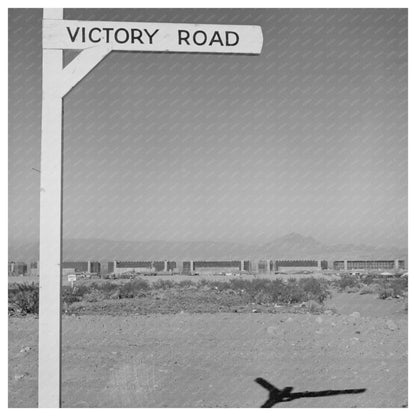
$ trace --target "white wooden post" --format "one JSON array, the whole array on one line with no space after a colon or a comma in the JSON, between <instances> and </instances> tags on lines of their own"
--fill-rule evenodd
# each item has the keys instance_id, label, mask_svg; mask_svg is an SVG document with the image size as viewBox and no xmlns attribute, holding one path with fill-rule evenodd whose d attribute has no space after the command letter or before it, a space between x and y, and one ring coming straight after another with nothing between
<instances>
[{"instance_id":1,"label":"white wooden post","mask_svg":"<svg viewBox=\"0 0 416 416\"><path fill-rule=\"evenodd\" d=\"M58 49L54 50L44 50L43 55L42 116L41 147L41 179L40 202L40 237L39 268L40 288L39 311L39 352L38 403L39 407L60 407L61 359L61 268L62 228L62 96L59 89L63 60L63 51ZM63 19L63 9L44 9L44 19Z\"/></svg>"},{"instance_id":2,"label":"white wooden post","mask_svg":"<svg viewBox=\"0 0 416 416\"><path fill-rule=\"evenodd\" d=\"M62 102L65 95L112 50L110 45L104 45L82 51L68 66L63 69L63 50L43 48L42 99L41 163L40 220L39 274L40 278L39 319L38 407L60 407L61 373L61 283L62 275L61 271L62 251L62 201L63 159L62 155L63 143L63 134ZM44 21L63 20L63 9L44 9Z\"/></svg>"}]
</instances>

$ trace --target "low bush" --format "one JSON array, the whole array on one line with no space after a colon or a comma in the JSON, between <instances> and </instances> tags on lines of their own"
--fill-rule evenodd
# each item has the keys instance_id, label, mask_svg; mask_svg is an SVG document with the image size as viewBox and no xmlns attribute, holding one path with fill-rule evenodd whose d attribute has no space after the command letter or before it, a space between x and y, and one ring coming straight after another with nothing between
<instances>
[{"instance_id":1,"label":"low bush","mask_svg":"<svg viewBox=\"0 0 416 416\"><path fill-rule=\"evenodd\" d=\"M314 313L319 313L323 312L324 309L322 305L317 302L313 300L311 300L307 302L306 306L309 312Z\"/></svg>"},{"instance_id":2,"label":"low bush","mask_svg":"<svg viewBox=\"0 0 416 416\"><path fill-rule=\"evenodd\" d=\"M209 287L216 290L221 291L221 292L224 291L231 289L231 287L230 282L226 281L212 281L210 282L209 283Z\"/></svg>"},{"instance_id":3,"label":"low bush","mask_svg":"<svg viewBox=\"0 0 416 416\"><path fill-rule=\"evenodd\" d=\"M407 278L401 278L401 277L390 281L390 286L393 290L394 296L404 296L408 291L408 282Z\"/></svg>"},{"instance_id":4,"label":"low bush","mask_svg":"<svg viewBox=\"0 0 416 416\"><path fill-rule=\"evenodd\" d=\"M99 283L94 282L89 286L90 290L94 290L95 289L105 294L106 297L108 297L116 290L120 287L120 284L115 283L111 282Z\"/></svg>"},{"instance_id":5,"label":"low bush","mask_svg":"<svg viewBox=\"0 0 416 416\"><path fill-rule=\"evenodd\" d=\"M72 303L81 301L91 293L91 292L98 291L93 285L89 286L90 285L77 285L73 287L67 286L63 286L61 293L62 301L68 305ZM99 291L101 293L103 292Z\"/></svg>"},{"instance_id":6,"label":"low bush","mask_svg":"<svg viewBox=\"0 0 416 416\"><path fill-rule=\"evenodd\" d=\"M160 279L158 280L152 284L152 288L156 290L164 290L173 288L175 286L175 282L171 280L166 280Z\"/></svg>"},{"instance_id":7,"label":"low bush","mask_svg":"<svg viewBox=\"0 0 416 416\"><path fill-rule=\"evenodd\" d=\"M377 281L377 276L373 274L370 274L366 275L361 278L361 282L365 284L365 285L369 285Z\"/></svg>"},{"instance_id":8,"label":"low bush","mask_svg":"<svg viewBox=\"0 0 416 416\"><path fill-rule=\"evenodd\" d=\"M211 280L203 279L195 281L189 279L179 282L161 279L153 283L141 278L132 280L120 285L114 282L95 282L90 285L84 284L75 285L75 287L63 286L62 291L62 297L65 311L72 304L76 302L99 302L106 299L121 299L145 297L151 295L162 297L170 294L165 292L175 288L175 293L171 293L174 299L186 294L187 289L199 290L203 296L211 297L216 302L229 302L231 298L240 304L248 304L252 303L263 304L279 303L284 304L293 304L312 301L318 304L322 304L329 294L327 281L309 277L298 280L292 279L286 281L279 279L253 279ZM38 313L38 299L39 287L34 285L16 285L9 288L9 303L12 314L15 310L21 313Z\"/></svg>"},{"instance_id":9,"label":"low bush","mask_svg":"<svg viewBox=\"0 0 416 416\"><path fill-rule=\"evenodd\" d=\"M385 299L390 298L394 296L394 290L391 288L382 288L379 294L379 298L381 299Z\"/></svg>"},{"instance_id":10,"label":"low bush","mask_svg":"<svg viewBox=\"0 0 416 416\"><path fill-rule=\"evenodd\" d=\"M334 282L337 287L342 291L344 291L347 287L350 288L355 287L359 288L360 284L360 280L355 276L345 275L338 280Z\"/></svg>"},{"instance_id":11,"label":"low bush","mask_svg":"<svg viewBox=\"0 0 416 416\"><path fill-rule=\"evenodd\" d=\"M273 302L273 298L271 293L266 292L262 290L262 291L257 292L254 296L253 299L257 304L268 304Z\"/></svg>"},{"instance_id":12,"label":"low bush","mask_svg":"<svg viewBox=\"0 0 416 416\"><path fill-rule=\"evenodd\" d=\"M321 303L328 298L329 294L330 294L329 289L329 282L324 279L317 279L312 277L310 278L306 278L300 279L299 284L303 291L307 293L310 300L315 300Z\"/></svg>"},{"instance_id":13,"label":"low bush","mask_svg":"<svg viewBox=\"0 0 416 416\"><path fill-rule=\"evenodd\" d=\"M8 294L8 300L12 310L18 313L23 314L38 314L39 308L39 286L33 283L31 284L17 284L9 287Z\"/></svg>"},{"instance_id":14,"label":"low bush","mask_svg":"<svg viewBox=\"0 0 416 416\"><path fill-rule=\"evenodd\" d=\"M179 282L178 285L180 288L185 288L194 287L196 286L196 282L189 279L187 279Z\"/></svg>"},{"instance_id":15,"label":"low bush","mask_svg":"<svg viewBox=\"0 0 416 416\"><path fill-rule=\"evenodd\" d=\"M358 293L360 290L360 286L348 286L344 288L344 292L349 293Z\"/></svg>"},{"instance_id":16,"label":"low bush","mask_svg":"<svg viewBox=\"0 0 416 416\"><path fill-rule=\"evenodd\" d=\"M367 286L367 285L363 287L362 287L360 291L359 292L360 295L371 294L372 294L376 293L373 287L371 286Z\"/></svg>"},{"instance_id":17,"label":"low bush","mask_svg":"<svg viewBox=\"0 0 416 416\"><path fill-rule=\"evenodd\" d=\"M93 289L93 290L87 293L86 292L82 298L83 301L90 302L98 302L103 300L106 298L104 293L96 289Z\"/></svg>"}]
</instances>

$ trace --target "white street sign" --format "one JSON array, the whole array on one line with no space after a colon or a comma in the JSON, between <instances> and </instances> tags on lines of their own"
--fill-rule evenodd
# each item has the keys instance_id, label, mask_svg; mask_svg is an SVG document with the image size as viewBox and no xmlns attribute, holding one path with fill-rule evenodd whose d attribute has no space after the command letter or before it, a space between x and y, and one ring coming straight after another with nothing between
<instances>
[{"instance_id":1,"label":"white street sign","mask_svg":"<svg viewBox=\"0 0 416 416\"><path fill-rule=\"evenodd\" d=\"M38 407L59 407L61 402L61 291L62 239L62 152L63 138L62 131L63 121L62 102L65 95L103 59L113 50L126 51L246 54L257 54L261 52L263 40L261 28L256 26L180 24L73 21L63 20L63 9L44 9L43 30L42 105L41 166L39 271L40 275L39 324L39 354ZM69 64L63 67L63 52L66 49L82 50Z\"/></svg>"},{"instance_id":2,"label":"white street sign","mask_svg":"<svg viewBox=\"0 0 416 416\"><path fill-rule=\"evenodd\" d=\"M91 21L79 21L44 19L43 24L43 49L75 49L80 50L103 45L109 45L112 50L127 51L183 52L198 53L256 54L261 52L263 40L261 28L257 26L227 25L186 24L166 23L146 23Z\"/></svg>"}]
</instances>

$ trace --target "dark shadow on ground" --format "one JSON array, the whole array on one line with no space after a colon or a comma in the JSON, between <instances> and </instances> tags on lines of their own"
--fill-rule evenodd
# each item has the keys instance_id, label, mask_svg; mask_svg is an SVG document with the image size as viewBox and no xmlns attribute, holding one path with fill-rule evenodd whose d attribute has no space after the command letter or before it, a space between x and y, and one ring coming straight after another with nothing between
<instances>
[{"instance_id":1,"label":"dark shadow on ground","mask_svg":"<svg viewBox=\"0 0 416 416\"><path fill-rule=\"evenodd\" d=\"M269 391L269 399L260 407L265 408L270 408L277 404L281 402L285 402L290 401L301 398L314 397L329 396L347 394L357 394L362 393L366 391L366 389L358 389L336 390L310 391L306 391L302 392L292 393L293 387L286 387L281 390L277 388L263 378L256 378L255 381L263 387Z\"/></svg>"}]
</instances>

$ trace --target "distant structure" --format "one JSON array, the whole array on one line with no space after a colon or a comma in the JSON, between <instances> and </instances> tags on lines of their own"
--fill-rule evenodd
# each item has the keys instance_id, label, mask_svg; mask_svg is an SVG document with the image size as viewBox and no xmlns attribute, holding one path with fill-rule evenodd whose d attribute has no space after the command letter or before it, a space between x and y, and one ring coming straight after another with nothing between
<instances>
[{"instance_id":1,"label":"distant structure","mask_svg":"<svg viewBox=\"0 0 416 416\"><path fill-rule=\"evenodd\" d=\"M68 274L81 273L94 273L101 274L101 264L96 261L64 261L62 264L62 275L67 276Z\"/></svg>"},{"instance_id":2,"label":"distant structure","mask_svg":"<svg viewBox=\"0 0 416 416\"><path fill-rule=\"evenodd\" d=\"M333 266L333 270L401 270L405 269L405 261L396 259L397 260L346 260L334 261Z\"/></svg>"},{"instance_id":3,"label":"distant structure","mask_svg":"<svg viewBox=\"0 0 416 416\"><path fill-rule=\"evenodd\" d=\"M215 274L219 275L244 273L265 274L283 273L327 270L329 264L327 260L279 260L261 259L259 260L190 260L182 262L182 274L186 275L201 274ZM112 274L119 275L130 272L141 273L180 273L176 261L161 260L133 261L112 261L105 263L90 261L63 261L62 266L62 276L78 273L103 274ZM333 269L337 271L400 270L405 270L405 260L394 259L396 260L338 260L333 262ZM34 276L39 276L38 262L34 261L30 262L29 267L27 263L20 261L8 261L8 276L15 276L27 275Z\"/></svg>"},{"instance_id":4,"label":"distant structure","mask_svg":"<svg viewBox=\"0 0 416 416\"><path fill-rule=\"evenodd\" d=\"M284 272L289 271L315 271L324 270L328 269L328 262L325 260L278 260L274 262L274 271L280 271Z\"/></svg>"},{"instance_id":5,"label":"distant structure","mask_svg":"<svg viewBox=\"0 0 416 416\"><path fill-rule=\"evenodd\" d=\"M256 271L260 274L269 274L274 272L274 261L272 260L259 260L257 263L257 270L255 270L253 267L253 271Z\"/></svg>"},{"instance_id":6,"label":"distant structure","mask_svg":"<svg viewBox=\"0 0 416 416\"><path fill-rule=\"evenodd\" d=\"M37 261L33 261L30 263L29 274L29 275L33 277L38 276L39 276L38 262Z\"/></svg>"},{"instance_id":7,"label":"distant structure","mask_svg":"<svg viewBox=\"0 0 416 416\"><path fill-rule=\"evenodd\" d=\"M161 272L173 272L176 268L176 262L164 260L165 261L114 261L108 262L108 266L107 269L108 273L113 273L117 275L130 272L140 273Z\"/></svg>"},{"instance_id":8,"label":"distant structure","mask_svg":"<svg viewBox=\"0 0 416 416\"><path fill-rule=\"evenodd\" d=\"M15 276L26 275L27 273L27 265L25 262L17 261L19 262L11 261L9 262L8 263L8 275L11 276Z\"/></svg>"},{"instance_id":9,"label":"distant structure","mask_svg":"<svg viewBox=\"0 0 416 416\"><path fill-rule=\"evenodd\" d=\"M237 273L243 271L249 272L250 268L250 262L247 260L192 260L188 261L183 261L182 274L191 274L195 273L202 274L216 274Z\"/></svg>"},{"instance_id":10,"label":"distant structure","mask_svg":"<svg viewBox=\"0 0 416 416\"><path fill-rule=\"evenodd\" d=\"M260 274L267 274L279 272L316 271L328 269L328 262L325 260L263 260L265 259L257 261L257 269L256 271Z\"/></svg>"}]
</instances>

